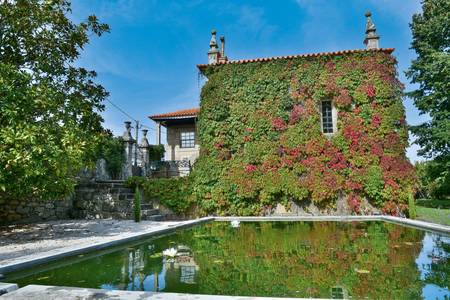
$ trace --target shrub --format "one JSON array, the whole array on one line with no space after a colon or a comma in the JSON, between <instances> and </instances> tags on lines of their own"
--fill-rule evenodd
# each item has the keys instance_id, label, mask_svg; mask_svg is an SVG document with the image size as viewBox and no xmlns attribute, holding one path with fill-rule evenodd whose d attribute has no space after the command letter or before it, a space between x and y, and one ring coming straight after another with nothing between
<instances>
[{"instance_id":1,"label":"shrub","mask_svg":"<svg viewBox=\"0 0 450 300\"><path fill-rule=\"evenodd\" d=\"M177 214L181 214L186 213L189 208L192 204L192 186L190 177L163 178L155 179L148 179L144 177L130 177L126 182L126 186L142 189L146 198L151 200L154 199Z\"/></svg>"},{"instance_id":2,"label":"shrub","mask_svg":"<svg viewBox=\"0 0 450 300\"><path fill-rule=\"evenodd\" d=\"M149 150L149 160L152 161L160 161L164 156L165 150L164 145L151 145L150 149Z\"/></svg>"},{"instance_id":3,"label":"shrub","mask_svg":"<svg viewBox=\"0 0 450 300\"><path fill-rule=\"evenodd\" d=\"M141 220L141 196L140 191L138 187L135 188L134 199L134 218L135 222L140 222Z\"/></svg>"},{"instance_id":4,"label":"shrub","mask_svg":"<svg viewBox=\"0 0 450 300\"><path fill-rule=\"evenodd\" d=\"M131 176L133 177L129 177L125 182L124 185L129 188L134 189L138 188L142 188L144 184L148 179L145 177L135 176Z\"/></svg>"},{"instance_id":5,"label":"shrub","mask_svg":"<svg viewBox=\"0 0 450 300\"><path fill-rule=\"evenodd\" d=\"M417 213L414 196L413 193L410 193L410 195L408 199L408 210L409 218L414 219L417 217Z\"/></svg>"},{"instance_id":6,"label":"shrub","mask_svg":"<svg viewBox=\"0 0 450 300\"><path fill-rule=\"evenodd\" d=\"M96 159L105 159L106 165L107 170L113 179L118 179L121 173L123 164L125 163L125 151L123 143L121 137L114 137L110 132L106 132L100 139L99 142L96 155Z\"/></svg>"}]
</instances>

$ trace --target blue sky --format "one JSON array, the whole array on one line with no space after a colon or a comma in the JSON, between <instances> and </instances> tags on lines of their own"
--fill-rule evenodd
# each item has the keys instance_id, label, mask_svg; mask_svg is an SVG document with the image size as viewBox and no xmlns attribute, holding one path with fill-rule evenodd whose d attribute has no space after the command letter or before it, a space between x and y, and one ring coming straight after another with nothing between
<instances>
[{"instance_id":1,"label":"blue sky","mask_svg":"<svg viewBox=\"0 0 450 300\"><path fill-rule=\"evenodd\" d=\"M220 1L193 0L189 1L125 0L74 0L72 19L79 21L94 13L101 21L110 24L111 33L92 39L83 52L79 64L98 72L98 80L110 93L110 100L120 106L132 116L153 129L155 124L146 117L153 114L198 106L201 86L196 65L200 63L206 63L211 28L217 29L218 35L226 36L226 54L231 59L239 59L364 48L365 11L371 10L380 37L381 47L396 47L394 54L399 62L399 75L407 90L411 88L403 73L415 56L414 51L410 50L411 36L409 25L412 15L421 9L419 0L308 0ZM115 134L121 134L127 117L107 102L104 114L105 127L112 129ZM408 124L416 124L425 120L426 116L420 116L410 99L405 99ZM413 161L417 160L417 146L408 148L408 157ZM150 142L155 142L155 130L149 130Z\"/></svg>"}]
</instances>

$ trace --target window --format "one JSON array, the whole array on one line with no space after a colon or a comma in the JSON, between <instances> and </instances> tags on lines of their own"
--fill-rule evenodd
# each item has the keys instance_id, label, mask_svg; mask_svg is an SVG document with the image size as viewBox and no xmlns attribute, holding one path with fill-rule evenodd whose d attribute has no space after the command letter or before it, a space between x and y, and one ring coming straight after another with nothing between
<instances>
[{"instance_id":1,"label":"window","mask_svg":"<svg viewBox=\"0 0 450 300\"><path fill-rule=\"evenodd\" d=\"M332 105L331 101L322 101L321 109L322 117L322 132L325 133L333 133L333 112Z\"/></svg>"},{"instance_id":2,"label":"window","mask_svg":"<svg viewBox=\"0 0 450 300\"><path fill-rule=\"evenodd\" d=\"M181 132L181 148L194 148L195 146L195 132Z\"/></svg>"}]
</instances>

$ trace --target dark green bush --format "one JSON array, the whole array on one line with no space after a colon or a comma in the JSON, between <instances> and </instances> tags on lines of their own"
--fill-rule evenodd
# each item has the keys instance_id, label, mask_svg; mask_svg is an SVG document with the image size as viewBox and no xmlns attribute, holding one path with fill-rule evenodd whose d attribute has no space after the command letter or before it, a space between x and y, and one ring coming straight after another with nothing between
<instances>
[{"instance_id":1,"label":"dark green bush","mask_svg":"<svg viewBox=\"0 0 450 300\"><path fill-rule=\"evenodd\" d=\"M134 218L135 222L140 222L141 220L141 195L138 187L135 188L134 199Z\"/></svg>"},{"instance_id":2,"label":"dark green bush","mask_svg":"<svg viewBox=\"0 0 450 300\"><path fill-rule=\"evenodd\" d=\"M450 199L444 200L424 199L420 199L416 201L416 204L419 206L431 208L450 209Z\"/></svg>"},{"instance_id":3,"label":"dark green bush","mask_svg":"<svg viewBox=\"0 0 450 300\"><path fill-rule=\"evenodd\" d=\"M96 155L98 159L105 159L107 169L113 179L119 179L123 164L125 161L124 148L122 140L120 137L114 137L111 133L107 132L102 137L99 142Z\"/></svg>"},{"instance_id":4,"label":"dark green bush","mask_svg":"<svg viewBox=\"0 0 450 300\"><path fill-rule=\"evenodd\" d=\"M160 161L164 156L165 151L164 146L165 145L152 145L149 150L149 160L152 161Z\"/></svg>"},{"instance_id":5,"label":"dark green bush","mask_svg":"<svg viewBox=\"0 0 450 300\"><path fill-rule=\"evenodd\" d=\"M152 200L154 199L158 201L163 205L171 210L175 213L180 214L186 213L193 202L192 195L192 188L191 179L188 177L166 178L152 179L148 179L144 177L131 177L125 182L126 186L133 188L138 188L142 189L146 198Z\"/></svg>"},{"instance_id":6,"label":"dark green bush","mask_svg":"<svg viewBox=\"0 0 450 300\"><path fill-rule=\"evenodd\" d=\"M125 186L131 188L131 189L135 189L137 187L141 188L148 179L145 177L136 176L132 176L127 179L125 183Z\"/></svg>"}]
</instances>

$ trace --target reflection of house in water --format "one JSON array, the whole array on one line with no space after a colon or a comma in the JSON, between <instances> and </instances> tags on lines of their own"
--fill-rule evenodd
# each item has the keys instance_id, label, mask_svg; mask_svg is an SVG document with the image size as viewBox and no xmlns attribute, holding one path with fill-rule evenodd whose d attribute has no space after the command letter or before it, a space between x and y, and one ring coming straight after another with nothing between
<instances>
[{"instance_id":1,"label":"reflection of house in water","mask_svg":"<svg viewBox=\"0 0 450 300\"><path fill-rule=\"evenodd\" d=\"M132 248L127 249L128 252L122 263L121 277L120 282L114 285L115 288L123 290L140 290L151 291L156 290L159 281L158 276L163 276L161 274L163 270L161 253L153 253L150 248L146 249L142 246L136 249Z\"/></svg>"},{"instance_id":2,"label":"reflection of house in water","mask_svg":"<svg viewBox=\"0 0 450 300\"><path fill-rule=\"evenodd\" d=\"M179 271L179 282L187 284L195 284L195 277L196 273L199 269L198 265L195 262L192 253L191 249L185 246L178 246L176 255L172 258L166 259L165 262L166 275L171 272L174 272L176 275Z\"/></svg>"},{"instance_id":3,"label":"reflection of house in water","mask_svg":"<svg viewBox=\"0 0 450 300\"><path fill-rule=\"evenodd\" d=\"M194 260L192 251L189 247L181 245L177 247L170 255L163 255L160 250L156 250L154 245L143 245L137 248L126 248L126 254L121 261L120 266L116 271L108 270L104 274L112 272L117 274L115 281L101 280L102 284L98 284L103 288L110 289L130 290L153 291L178 292L196 293L198 288L196 284L196 277L199 267Z\"/></svg>"},{"instance_id":4,"label":"reflection of house in water","mask_svg":"<svg viewBox=\"0 0 450 300\"><path fill-rule=\"evenodd\" d=\"M349 299L349 297L347 289L345 287L338 285L331 288L331 299Z\"/></svg>"}]
</instances>

